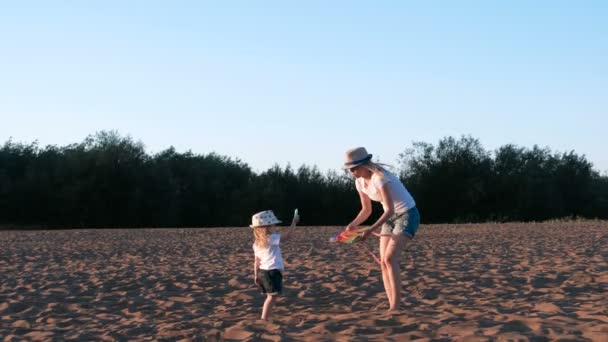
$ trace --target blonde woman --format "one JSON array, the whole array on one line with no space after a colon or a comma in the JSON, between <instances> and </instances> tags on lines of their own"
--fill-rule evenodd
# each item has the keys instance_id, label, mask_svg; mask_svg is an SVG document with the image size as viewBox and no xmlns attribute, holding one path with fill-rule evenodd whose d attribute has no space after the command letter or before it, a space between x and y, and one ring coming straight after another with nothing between
<instances>
[{"instance_id":1,"label":"blonde woman","mask_svg":"<svg viewBox=\"0 0 608 342\"><path fill-rule=\"evenodd\" d=\"M261 319L268 320L271 315L274 303L278 295L282 294L282 273L284 269L284 264L280 248L281 236L278 232L272 232L271 229L281 222L277 218L271 209L257 213L252 216L252 223L250 226L253 230L254 240L253 246L254 254L254 281L267 296L263 305ZM292 221L291 228L294 228L299 220L296 208L296 212ZM294 229L289 229L283 237L283 241L288 240Z\"/></svg>"},{"instance_id":2,"label":"blonde woman","mask_svg":"<svg viewBox=\"0 0 608 342\"><path fill-rule=\"evenodd\" d=\"M346 151L343 169L348 169L355 179L355 184L361 201L361 210L351 223L346 226L346 230L357 230L359 225L366 221L372 213L371 200L381 202L383 209L383 213L363 235L363 239L380 228L380 257L383 282L389 303L389 311L395 311L399 309L401 300L401 286L399 260L401 252L409 240L413 239L418 229L420 222L420 216L414 199L399 179L381 164L372 162L372 154L368 153L364 147L358 147Z\"/></svg>"}]
</instances>

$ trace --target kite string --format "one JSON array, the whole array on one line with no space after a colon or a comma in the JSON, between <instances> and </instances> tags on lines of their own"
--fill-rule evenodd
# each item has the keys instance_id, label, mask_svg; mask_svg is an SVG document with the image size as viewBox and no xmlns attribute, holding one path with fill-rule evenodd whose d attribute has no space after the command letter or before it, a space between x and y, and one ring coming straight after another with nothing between
<instances>
[{"instance_id":1,"label":"kite string","mask_svg":"<svg viewBox=\"0 0 608 342\"><path fill-rule=\"evenodd\" d=\"M364 241L362 244L365 248L367 251L378 264L381 265L381 261L380 260L373 252L369 246Z\"/></svg>"}]
</instances>

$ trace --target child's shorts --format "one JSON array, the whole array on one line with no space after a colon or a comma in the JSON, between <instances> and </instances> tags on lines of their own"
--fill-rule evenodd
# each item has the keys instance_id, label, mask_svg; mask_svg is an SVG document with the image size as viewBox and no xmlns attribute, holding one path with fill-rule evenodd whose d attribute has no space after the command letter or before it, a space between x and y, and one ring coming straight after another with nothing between
<instances>
[{"instance_id":1,"label":"child's shorts","mask_svg":"<svg viewBox=\"0 0 608 342\"><path fill-rule=\"evenodd\" d=\"M260 270L259 278L260 282L260 286L263 293L270 295L276 295L282 293L282 274L280 270L274 269L272 270Z\"/></svg>"},{"instance_id":2,"label":"child's shorts","mask_svg":"<svg viewBox=\"0 0 608 342\"><path fill-rule=\"evenodd\" d=\"M408 238L413 239L415 235L418 230L420 223L420 217L418 209L415 207L410 209L403 213L396 214L392 217L382 226L381 235L402 234Z\"/></svg>"}]
</instances>

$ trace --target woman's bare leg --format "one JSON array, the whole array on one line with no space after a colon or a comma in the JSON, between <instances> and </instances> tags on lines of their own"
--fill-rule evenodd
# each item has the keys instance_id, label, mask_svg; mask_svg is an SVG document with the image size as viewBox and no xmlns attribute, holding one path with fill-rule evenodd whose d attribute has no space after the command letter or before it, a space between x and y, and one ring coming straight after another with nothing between
<instances>
[{"instance_id":1,"label":"woman's bare leg","mask_svg":"<svg viewBox=\"0 0 608 342\"><path fill-rule=\"evenodd\" d=\"M380 249L381 271L382 275L383 283L387 296L389 303L389 308L393 306L390 285L391 284L388 275L389 270L388 264L384 261L388 245L391 240L391 235L381 235L380 238L380 246L379 251Z\"/></svg>"},{"instance_id":2,"label":"woman's bare leg","mask_svg":"<svg viewBox=\"0 0 608 342\"><path fill-rule=\"evenodd\" d=\"M400 234L398 235L393 235L386 248L384 262L385 266L387 269L388 280L390 285L388 287L390 291L389 310L390 311L398 310L401 302L401 293L400 264L400 254L407 242L407 238Z\"/></svg>"}]
</instances>

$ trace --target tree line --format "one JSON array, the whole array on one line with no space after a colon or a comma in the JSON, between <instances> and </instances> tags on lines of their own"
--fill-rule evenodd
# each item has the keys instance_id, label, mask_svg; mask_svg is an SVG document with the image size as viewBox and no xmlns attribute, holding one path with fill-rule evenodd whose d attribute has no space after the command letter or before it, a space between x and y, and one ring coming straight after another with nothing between
<instances>
[{"instance_id":1,"label":"tree line","mask_svg":"<svg viewBox=\"0 0 608 342\"><path fill-rule=\"evenodd\" d=\"M253 172L250 166L238 159L216 154L177 153L173 147L152 155L146 153L143 143L113 131L102 131L89 136L82 142L60 147L55 145L39 146L37 142L20 144L9 139L0 148L0 227L11 228L219 227L248 225L252 213L271 208L287 222L291 217L293 208L300 208L303 225L345 225L354 217L360 207L352 176L340 170L321 173L316 166L303 165L297 168L274 166L260 173ZM458 138L445 137L435 145L419 141L403 151L392 171L399 175L415 198L424 223L503 221L527 221L569 217L608 218L608 177L599 174L585 157L574 152L554 153L547 148L534 147L530 149L511 145L502 146L495 151L486 151L477 139L465 136ZM380 206L374 205L374 218L380 214Z\"/></svg>"}]
</instances>

